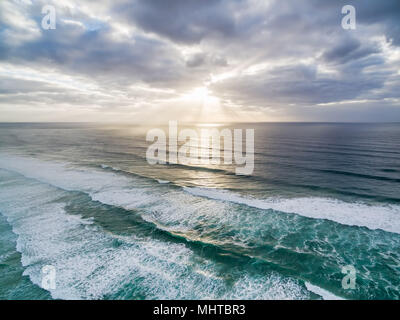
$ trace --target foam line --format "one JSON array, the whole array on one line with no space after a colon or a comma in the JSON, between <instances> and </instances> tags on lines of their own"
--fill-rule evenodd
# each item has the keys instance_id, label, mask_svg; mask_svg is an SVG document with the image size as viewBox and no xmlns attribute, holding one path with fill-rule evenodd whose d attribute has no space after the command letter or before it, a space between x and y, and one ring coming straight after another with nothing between
<instances>
[{"instance_id":1,"label":"foam line","mask_svg":"<svg viewBox=\"0 0 400 320\"><path fill-rule=\"evenodd\" d=\"M236 278L234 283L227 283L218 271L218 267L214 262L195 255L191 250L182 244L167 243L150 238L124 237L106 232L96 225L89 219L67 213L60 199L67 197L74 202L74 193L67 192L42 183L0 170L1 179L7 183L1 186L0 199L0 209L18 236L17 249L22 255L22 264L25 269L24 274L29 276L32 282L40 286L42 277L41 270L44 265L53 265L56 269L56 289L49 289L53 298L64 299L100 299L109 297L117 299L141 298L154 299L308 299L310 294L298 281L273 273L257 276L243 272Z\"/></svg>"},{"instance_id":2,"label":"foam line","mask_svg":"<svg viewBox=\"0 0 400 320\"><path fill-rule=\"evenodd\" d=\"M270 209L287 213L291 213L314 219L325 219L345 225L364 227L374 230L380 229L389 232L400 234L400 205L370 205L360 202L351 203L329 198L308 197L287 199L281 198L272 198L260 199L245 197L225 190L184 187L185 192L194 196L232 203L236 203L265 210ZM76 190L85 192L91 195L93 199L112 205L116 205L130 209L140 205L149 204L157 199L151 194L146 193L145 188L136 188L132 195L132 182L136 181L139 186L139 181L131 177L127 177L114 172L83 170L68 167L66 163L57 163L16 156L12 156L0 154L0 167L17 172L25 176L68 190ZM140 183L144 183L141 178Z\"/></svg>"},{"instance_id":3,"label":"foam line","mask_svg":"<svg viewBox=\"0 0 400 320\"><path fill-rule=\"evenodd\" d=\"M346 300L342 298L338 296L337 296L330 292L324 289L314 285L308 282L305 282L305 283L307 290L308 290L320 296L325 300Z\"/></svg>"},{"instance_id":4,"label":"foam line","mask_svg":"<svg viewBox=\"0 0 400 320\"><path fill-rule=\"evenodd\" d=\"M184 187L184 190L190 194L211 199L241 204L256 208L267 210L270 209L283 212L296 214L310 218L330 220L345 225L366 227L372 230L380 229L386 231L400 234L400 206L396 205L370 205L358 202L352 203L341 201L336 199L312 197L296 198L289 199L275 198L259 199L249 198L224 190Z\"/></svg>"}]
</instances>

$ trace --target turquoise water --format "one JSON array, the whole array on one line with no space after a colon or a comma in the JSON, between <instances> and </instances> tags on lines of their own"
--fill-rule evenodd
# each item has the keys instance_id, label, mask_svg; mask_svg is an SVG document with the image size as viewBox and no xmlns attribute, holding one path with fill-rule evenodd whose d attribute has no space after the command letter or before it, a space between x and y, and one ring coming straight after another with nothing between
<instances>
[{"instance_id":1,"label":"turquoise water","mask_svg":"<svg viewBox=\"0 0 400 320\"><path fill-rule=\"evenodd\" d=\"M29 279L29 277L23 274L24 269L21 263L21 253L16 250L17 242L17 236L12 231L12 229L3 215L0 215L0 270L1 274L0 283L0 297L3 299L10 299L14 300L23 299L50 299L51 297L49 293L32 283Z\"/></svg>"},{"instance_id":2,"label":"turquoise water","mask_svg":"<svg viewBox=\"0 0 400 320\"><path fill-rule=\"evenodd\" d=\"M234 166L219 166L147 165L146 156L145 127L56 124L2 124L0 128L0 299L323 299L339 298L352 299L399 299L400 290L400 125L394 124L248 124L242 127L254 128L256 133L255 170L251 177L233 175ZM348 290L342 289L342 266L352 265L356 270L356 289ZM46 265L54 266L56 271L56 289L42 290L42 268Z\"/></svg>"}]
</instances>

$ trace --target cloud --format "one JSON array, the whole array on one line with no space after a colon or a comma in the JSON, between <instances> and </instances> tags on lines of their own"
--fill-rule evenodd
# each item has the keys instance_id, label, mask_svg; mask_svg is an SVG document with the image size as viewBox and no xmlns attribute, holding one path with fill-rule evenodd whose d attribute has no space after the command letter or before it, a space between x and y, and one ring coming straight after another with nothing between
<instances>
[{"instance_id":1,"label":"cloud","mask_svg":"<svg viewBox=\"0 0 400 320\"><path fill-rule=\"evenodd\" d=\"M228 66L228 63L225 57L210 55L203 53L205 52L200 52L189 56L187 60L186 61L186 66L190 68L196 68L201 66L212 67L224 67Z\"/></svg>"},{"instance_id":2,"label":"cloud","mask_svg":"<svg viewBox=\"0 0 400 320\"><path fill-rule=\"evenodd\" d=\"M323 59L327 62L344 63L360 59L367 57L371 55L380 53L380 49L378 45L374 43L367 45L362 45L360 41L354 38L348 38L338 44L338 45L327 50L323 54Z\"/></svg>"},{"instance_id":3,"label":"cloud","mask_svg":"<svg viewBox=\"0 0 400 320\"><path fill-rule=\"evenodd\" d=\"M351 74L351 71L345 71L337 76L328 76L323 74L319 74L315 65L304 65L298 64L289 66L275 68L258 73L257 76L251 75L245 75L215 84L212 89L219 95L225 98L226 100L237 101L243 104L248 104L268 107L276 105L287 105L291 104L304 105L309 105L351 99L355 99L363 94L375 89L382 88L384 80L382 77L367 78L358 72L358 74Z\"/></svg>"},{"instance_id":4,"label":"cloud","mask_svg":"<svg viewBox=\"0 0 400 320\"><path fill-rule=\"evenodd\" d=\"M175 42L190 44L197 43L206 37L228 37L235 32L235 21L233 7L229 2L238 2L238 0L229 1L217 0L173 0L169 1L159 0L147 0L145 1L130 1L118 5L115 10L125 13L123 15L128 21L132 21L145 31L155 33L168 38Z\"/></svg>"},{"instance_id":5,"label":"cloud","mask_svg":"<svg viewBox=\"0 0 400 320\"><path fill-rule=\"evenodd\" d=\"M384 111L400 119L399 95L400 79L400 40L399 36L400 4L398 0L375 1L369 0L347 2L314 0L297 1L221 0L126 0L82 2L76 0L56 1L2 0L0 6L0 108L12 118L12 106L18 105L19 110L14 117L21 117L23 109L28 107L31 115L34 108L67 107L71 115L90 109L94 113L119 112L118 116L132 113L137 120L140 114L150 116L143 109L173 117L186 113L198 114L201 102L184 100L197 88L207 87L226 114L236 114L239 121L252 114L256 120L276 118L281 120L301 118L304 114L310 119L322 117L345 117L347 107L352 116L359 107L360 113L379 114L379 105L385 105ZM357 30L343 30L341 26L341 8L345 3L356 6ZM45 30L41 29L42 5L55 5L57 13L57 30Z\"/></svg>"}]
</instances>

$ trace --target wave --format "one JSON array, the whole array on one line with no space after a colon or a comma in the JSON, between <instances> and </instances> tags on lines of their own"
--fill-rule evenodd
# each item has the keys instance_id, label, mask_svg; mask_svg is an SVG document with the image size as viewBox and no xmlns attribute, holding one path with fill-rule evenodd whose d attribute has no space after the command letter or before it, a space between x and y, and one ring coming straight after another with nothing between
<instances>
[{"instance_id":1,"label":"wave","mask_svg":"<svg viewBox=\"0 0 400 320\"><path fill-rule=\"evenodd\" d=\"M319 170L322 172L349 176L363 178L377 180L383 181L396 182L396 183L400 182L400 179L387 177L364 174L357 173L345 171L337 170Z\"/></svg>"},{"instance_id":2,"label":"wave","mask_svg":"<svg viewBox=\"0 0 400 320\"><path fill-rule=\"evenodd\" d=\"M333 197L338 196L352 197L379 202L398 204L400 203L400 198L367 194L358 192L326 187L315 185L289 182L262 176L248 175L250 176L240 176L240 179L247 179L259 183L267 183L285 187L292 187L315 191L325 192L329 194ZM381 181L396 182L394 183L400 182L400 179L386 177L382 176L368 175L361 174L336 170L313 169L302 166L287 164L280 162L274 162L268 161L269 164L292 167L293 168L313 172L317 172L351 176ZM239 177L233 172L222 168L213 168L190 165L171 163L165 163L166 166L174 167L186 170L202 171L229 176L234 179ZM118 168L114 168L108 165L101 165L102 168L106 170L112 170L126 174L155 180L158 182L159 179L130 171L125 170ZM170 182L168 184L180 187L181 186Z\"/></svg>"},{"instance_id":3,"label":"wave","mask_svg":"<svg viewBox=\"0 0 400 320\"><path fill-rule=\"evenodd\" d=\"M56 289L49 289L53 298L60 299L100 299L104 298L147 299L306 299L310 297L305 287L296 280L273 273L261 275L252 274L243 270L237 274L233 283L227 282L224 277L226 270L220 270L218 264L202 256L197 255L183 244L162 241L138 235L123 236L110 233L82 216L68 214L63 199L68 198L70 203L75 195L50 186L20 177L17 182L13 176L14 182L2 187L0 195L0 208L13 228L13 232L18 235L17 248L22 254L22 263L25 269L24 274L29 276L32 282L41 286L41 270L44 265L54 266L56 271ZM13 175L2 173L3 180Z\"/></svg>"},{"instance_id":4,"label":"wave","mask_svg":"<svg viewBox=\"0 0 400 320\"><path fill-rule=\"evenodd\" d=\"M394 173L399 171L395 169L394 169L386 168L388 169L381 169L382 172Z\"/></svg>"},{"instance_id":5,"label":"wave","mask_svg":"<svg viewBox=\"0 0 400 320\"><path fill-rule=\"evenodd\" d=\"M257 176L240 176L241 179L248 179L262 183L265 182L283 186L284 187L295 187L310 190L324 192L331 194L333 196L337 195L351 197L355 197L363 199L376 201L379 202L394 203L398 204L400 200L399 198L388 197L384 196L372 195L351 191L347 191L313 185L308 185L296 183L285 182L281 180L274 179ZM149 176L130 171L112 167L107 165L100 165L105 170L109 170L122 173L123 174L142 178L154 180L158 182L162 180ZM221 173L225 175L231 176L233 178L239 178L233 172L227 171L221 169L209 168L200 168L199 171L206 171L216 173ZM175 166L179 166L183 169L196 170L195 167L178 164ZM169 181L168 184L175 187L180 187L182 186ZM312 171L318 171L322 172L322 170L306 169ZM305 169L307 168L297 167L300 168Z\"/></svg>"},{"instance_id":6,"label":"wave","mask_svg":"<svg viewBox=\"0 0 400 320\"><path fill-rule=\"evenodd\" d=\"M372 230L380 229L389 232L400 233L400 205L370 205L359 202L351 203L329 198L308 197L287 199L277 198L258 199L244 197L226 190L184 187L184 191L190 194L216 200L236 203L264 210L271 209L282 212L295 214L310 218L330 220L345 225L366 227ZM35 159L16 156L1 156L0 161L0 167L18 172L29 178L33 178L62 188L66 190L74 190L83 191L92 195L95 200L102 201L109 204L130 208L134 208L144 204L150 204L154 198L153 193L147 193L147 188L138 188L134 190L136 196L132 198L132 177L103 172L83 170L76 168L72 168L65 163L48 162ZM109 167L113 172L121 170ZM132 176L140 176L132 172Z\"/></svg>"},{"instance_id":7,"label":"wave","mask_svg":"<svg viewBox=\"0 0 400 320\"><path fill-rule=\"evenodd\" d=\"M118 172L125 175L148 179L156 181L160 184L170 184L171 182L167 180L164 180L150 177L145 175L139 174L134 172L121 169L121 168L109 166L109 165L102 164L100 167L105 170L109 170L113 171ZM178 185L173 184L176 186Z\"/></svg>"},{"instance_id":8,"label":"wave","mask_svg":"<svg viewBox=\"0 0 400 320\"><path fill-rule=\"evenodd\" d=\"M381 206L375 206L359 203L349 203L334 199L312 197L287 199L275 198L263 199L247 198L242 196L225 190L183 187L185 191L191 194L216 200L231 202L266 210L270 209L283 212L296 214L310 218L319 219L326 219L346 225L355 226L366 227L372 230L380 229L386 231L400 234L400 206L391 205Z\"/></svg>"},{"instance_id":9,"label":"wave","mask_svg":"<svg viewBox=\"0 0 400 320\"><path fill-rule=\"evenodd\" d=\"M324 289L314 285L308 282L305 282L306 288L310 291L320 296L325 300L344 300L343 298L339 297L328 291Z\"/></svg>"},{"instance_id":10,"label":"wave","mask_svg":"<svg viewBox=\"0 0 400 320\"><path fill-rule=\"evenodd\" d=\"M331 271L337 269L339 273L338 262L343 256L357 264L353 259L354 250L360 245L364 245L374 250L362 252L363 259L373 264L381 258L373 254L382 240L386 246L378 250L392 251L398 244L398 239L391 233L398 233L398 206L371 206L360 203L348 203L332 199L318 198L282 199L278 198L260 199L247 198L225 190L190 188L173 188L156 184L153 180L138 178L133 175L128 176L110 169L97 170L72 166L66 163L59 163L12 156L14 157L0 157L0 167L17 172L25 176L65 190L83 192L99 203L126 209L125 216L130 216L134 210L139 210L142 220L156 224L158 230L168 231L169 234L184 237L187 242L197 242L203 246L209 244L222 248L227 248L226 256L245 251L246 256L279 266L278 272L292 270L296 270L295 274L288 274L296 278L296 272L307 269ZM328 220L351 226L365 226L372 230L381 229L389 232L374 232L366 229L355 231L361 235L349 248L342 248L341 244L346 238L347 232L355 232L349 227L339 227ZM25 191L29 197L45 198L51 193L44 193L39 197L33 192ZM299 277L310 281L310 274L305 274ZM93 226L87 222L83 228L91 230ZM290 238L298 233L302 234L302 239ZM115 216L111 216L109 221L115 222ZM190 251L193 258L193 247L189 245ZM379 273L378 277L384 279L384 275ZM313 218L308 222L304 217ZM252 210L246 207L253 207L258 210ZM152 238L146 241L156 241ZM158 240L161 244L166 241ZM207 273L211 271L199 270Z\"/></svg>"},{"instance_id":11,"label":"wave","mask_svg":"<svg viewBox=\"0 0 400 320\"><path fill-rule=\"evenodd\" d=\"M171 181L165 180L156 179L158 180L156 181L160 184L169 184L170 182Z\"/></svg>"}]
</instances>

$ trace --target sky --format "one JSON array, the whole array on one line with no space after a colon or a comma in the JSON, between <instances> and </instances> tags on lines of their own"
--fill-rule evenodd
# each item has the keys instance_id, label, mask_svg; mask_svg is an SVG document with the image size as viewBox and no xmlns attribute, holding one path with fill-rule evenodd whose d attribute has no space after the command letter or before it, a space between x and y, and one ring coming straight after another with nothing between
<instances>
[{"instance_id":1,"label":"sky","mask_svg":"<svg viewBox=\"0 0 400 320\"><path fill-rule=\"evenodd\" d=\"M254 121L400 121L400 0L394 0L329 0L131 0L65 0L61 1L41 0L0 0L0 121L9 122L60 121L162 122L168 120L209 122ZM342 29L342 6L351 4L356 8L356 30ZM42 29L42 7L53 4L56 14L56 29Z\"/></svg>"}]
</instances>

